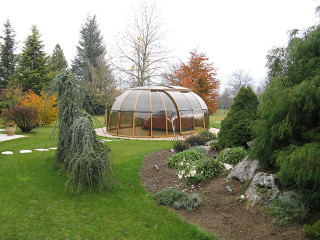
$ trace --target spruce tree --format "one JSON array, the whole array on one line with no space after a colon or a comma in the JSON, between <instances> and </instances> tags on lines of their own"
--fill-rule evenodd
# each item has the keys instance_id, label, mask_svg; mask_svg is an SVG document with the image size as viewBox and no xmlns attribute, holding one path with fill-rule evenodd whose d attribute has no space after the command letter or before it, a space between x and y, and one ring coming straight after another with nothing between
<instances>
[{"instance_id":1,"label":"spruce tree","mask_svg":"<svg viewBox=\"0 0 320 240\"><path fill-rule=\"evenodd\" d=\"M16 56L14 52L15 52L16 47L15 36L15 32L13 28L12 28L9 20L8 18L6 22L4 25L4 31L3 29L4 36L0 38L0 39L4 42L0 43L0 89L1 89L5 88L9 80L11 75L15 72L16 64Z\"/></svg>"},{"instance_id":2,"label":"spruce tree","mask_svg":"<svg viewBox=\"0 0 320 240\"><path fill-rule=\"evenodd\" d=\"M93 80L92 73L91 69L98 69L102 61L106 66L107 64L105 59L106 51L105 47L103 43L103 37L101 34L95 15L92 17L88 16L85 23L81 28L80 33L80 39L79 44L77 47L77 52L76 56L72 62L72 71L79 80L82 88L82 90L85 94L85 99L83 105L86 110L90 113L96 113L97 110L95 104L97 102L94 94L91 94L93 85L92 84ZM103 111L105 107L101 106Z\"/></svg>"},{"instance_id":3,"label":"spruce tree","mask_svg":"<svg viewBox=\"0 0 320 240\"><path fill-rule=\"evenodd\" d=\"M252 126L257 117L257 110L259 102L256 95L250 87L242 87L235 98L233 103L225 119L221 123L221 127L220 131L218 135L218 140L219 148L223 149L227 147L233 147L240 146L247 147L247 142L250 142L252 139Z\"/></svg>"},{"instance_id":4,"label":"spruce tree","mask_svg":"<svg viewBox=\"0 0 320 240\"><path fill-rule=\"evenodd\" d=\"M18 65L15 77L18 82L22 84L25 90L32 90L38 94L40 90L46 87L48 83L51 79L50 78L50 72L48 67L46 54L44 51L44 46L40 38L40 34L36 26L32 26L32 32L26 39L24 48L18 62Z\"/></svg>"},{"instance_id":5,"label":"spruce tree","mask_svg":"<svg viewBox=\"0 0 320 240\"><path fill-rule=\"evenodd\" d=\"M63 51L60 45L58 44L57 43L54 49L51 58L50 56L49 64L50 70L54 72L59 72L59 71L67 68L68 66L68 64Z\"/></svg>"}]
</instances>

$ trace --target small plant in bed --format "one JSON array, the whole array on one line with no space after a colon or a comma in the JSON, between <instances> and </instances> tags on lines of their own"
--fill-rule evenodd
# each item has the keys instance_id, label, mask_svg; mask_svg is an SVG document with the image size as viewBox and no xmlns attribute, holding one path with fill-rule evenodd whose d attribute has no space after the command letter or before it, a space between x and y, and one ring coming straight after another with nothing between
<instances>
[{"instance_id":1,"label":"small plant in bed","mask_svg":"<svg viewBox=\"0 0 320 240\"><path fill-rule=\"evenodd\" d=\"M175 151L180 152L181 152L187 149L188 147L188 145L185 140L179 140L178 138L174 140L172 140L173 145L173 149L175 149Z\"/></svg>"},{"instance_id":2,"label":"small plant in bed","mask_svg":"<svg viewBox=\"0 0 320 240\"><path fill-rule=\"evenodd\" d=\"M154 197L155 198L158 205L162 205L167 206L175 208L173 209L185 208L190 211L191 211L197 208L200 204L202 200L201 199L198 194L188 194L184 192L177 190L169 188L168 189L164 189L155 194Z\"/></svg>"},{"instance_id":3,"label":"small plant in bed","mask_svg":"<svg viewBox=\"0 0 320 240\"><path fill-rule=\"evenodd\" d=\"M219 161L231 164L236 164L242 161L248 154L246 150L242 147L235 147L233 148L226 148L221 151L217 157L217 161L218 159Z\"/></svg>"},{"instance_id":4,"label":"small plant in bed","mask_svg":"<svg viewBox=\"0 0 320 240\"><path fill-rule=\"evenodd\" d=\"M224 168L223 164L215 159L206 158L204 153L202 153L195 149L191 149L175 154L170 157L167 163L167 167L178 169L178 178L188 183L196 183L206 178L211 178L219 174Z\"/></svg>"}]
</instances>

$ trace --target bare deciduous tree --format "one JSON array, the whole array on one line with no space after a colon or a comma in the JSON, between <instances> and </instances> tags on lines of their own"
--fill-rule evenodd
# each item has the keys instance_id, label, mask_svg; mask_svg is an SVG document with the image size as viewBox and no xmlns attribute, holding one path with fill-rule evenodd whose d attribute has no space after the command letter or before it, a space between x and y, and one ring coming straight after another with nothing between
<instances>
[{"instance_id":1,"label":"bare deciduous tree","mask_svg":"<svg viewBox=\"0 0 320 240\"><path fill-rule=\"evenodd\" d=\"M118 58L119 62L115 64L116 68L126 76L126 83L132 86L140 86L149 85L155 82L161 75L163 71L163 66L167 59L167 52L163 50L162 43L164 37L164 33L162 30L162 22L157 14L157 10L155 5L148 5L144 4L135 14L133 23L129 25L118 46Z\"/></svg>"},{"instance_id":2,"label":"bare deciduous tree","mask_svg":"<svg viewBox=\"0 0 320 240\"><path fill-rule=\"evenodd\" d=\"M232 92L233 97L235 97L242 86L243 87L252 86L253 82L253 78L252 77L249 73L241 69L237 69L239 70L234 71L229 78L228 85L229 89L230 87Z\"/></svg>"}]
</instances>

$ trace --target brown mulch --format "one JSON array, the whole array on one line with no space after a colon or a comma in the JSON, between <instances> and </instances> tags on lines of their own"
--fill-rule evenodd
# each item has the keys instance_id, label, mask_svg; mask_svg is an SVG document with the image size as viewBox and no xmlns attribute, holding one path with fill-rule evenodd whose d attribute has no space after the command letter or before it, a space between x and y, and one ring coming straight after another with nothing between
<instances>
[{"instance_id":1,"label":"brown mulch","mask_svg":"<svg viewBox=\"0 0 320 240\"><path fill-rule=\"evenodd\" d=\"M235 199L244 193L246 185L242 184L238 180L227 181L225 176L221 175L212 179L208 179L198 184L189 184L186 186L180 182L175 171L165 166L168 159L173 153L168 150L162 150L146 155L140 172L142 181L146 188L151 193L155 193L162 189L171 187L179 190L183 190L188 193L198 193L203 200L199 208L191 212L184 209L174 210L183 218L190 222L195 222L207 231L216 234L218 237L231 239L258 240L299 240L306 239L301 229L302 225L287 226L285 227L276 225L272 223L272 218L262 206L251 206L249 202L240 203ZM233 192L229 193L226 188L226 185L230 186Z\"/></svg>"}]
</instances>

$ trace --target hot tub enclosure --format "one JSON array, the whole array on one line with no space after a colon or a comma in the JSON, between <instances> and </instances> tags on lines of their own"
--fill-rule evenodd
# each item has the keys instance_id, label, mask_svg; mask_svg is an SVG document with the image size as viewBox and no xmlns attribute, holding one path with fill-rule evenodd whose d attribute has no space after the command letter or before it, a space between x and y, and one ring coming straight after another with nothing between
<instances>
[{"instance_id":1,"label":"hot tub enclosure","mask_svg":"<svg viewBox=\"0 0 320 240\"><path fill-rule=\"evenodd\" d=\"M204 101L196 94L186 88L178 86L147 86L129 89L117 97L108 116L108 121L107 132L113 135L132 137L171 137L175 135L179 135L197 131L201 129L208 128L209 124L209 111Z\"/></svg>"}]
</instances>

